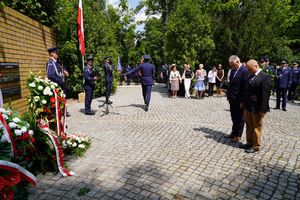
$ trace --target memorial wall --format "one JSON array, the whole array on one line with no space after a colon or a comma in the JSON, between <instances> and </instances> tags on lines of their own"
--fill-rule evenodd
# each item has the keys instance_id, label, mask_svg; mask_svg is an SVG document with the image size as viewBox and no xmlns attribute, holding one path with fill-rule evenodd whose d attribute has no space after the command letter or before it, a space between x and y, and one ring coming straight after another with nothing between
<instances>
[{"instance_id":1,"label":"memorial wall","mask_svg":"<svg viewBox=\"0 0 300 200\"><path fill-rule=\"evenodd\" d=\"M2 92L5 105L11 105L13 108L22 113L26 111L29 91L26 87L26 80L30 72L41 72L41 75L45 76L46 74L45 66L48 59L48 54L47 49L56 45L54 32L49 28L14 10L8 7L4 7L0 9L0 87Z\"/></svg>"}]
</instances>

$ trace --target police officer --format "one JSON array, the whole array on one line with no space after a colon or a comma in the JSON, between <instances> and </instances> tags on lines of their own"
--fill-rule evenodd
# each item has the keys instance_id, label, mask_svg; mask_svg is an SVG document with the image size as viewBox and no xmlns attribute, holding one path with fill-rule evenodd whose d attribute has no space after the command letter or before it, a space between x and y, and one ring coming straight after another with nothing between
<instances>
[{"instance_id":1,"label":"police officer","mask_svg":"<svg viewBox=\"0 0 300 200\"><path fill-rule=\"evenodd\" d=\"M94 81L98 79L98 77L97 75L93 75L95 74L93 68L93 58L92 56L88 56L87 59L86 64L84 68L84 81L85 99L85 114L88 115L94 115L95 113L91 111L91 107L92 97L94 89L95 86Z\"/></svg>"},{"instance_id":2,"label":"police officer","mask_svg":"<svg viewBox=\"0 0 300 200\"><path fill-rule=\"evenodd\" d=\"M113 78L113 76L114 66L112 65L110 57L106 56L104 59L104 64L103 64L105 75L106 91L106 99L105 103L110 104L114 103L113 102L109 100L111 93Z\"/></svg>"},{"instance_id":3,"label":"police officer","mask_svg":"<svg viewBox=\"0 0 300 200\"><path fill-rule=\"evenodd\" d=\"M141 82L143 95L145 106L145 111L147 112L149 108L150 98L151 100L151 95L152 85L154 85L154 81L155 69L154 65L150 64L149 62L151 58L150 55L144 55L140 65L138 66L140 67L135 68L126 74L128 74L133 73L137 71L139 71L141 76Z\"/></svg>"},{"instance_id":4,"label":"police officer","mask_svg":"<svg viewBox=\"0 0 300 200\"><path fill-rule=\"evenodd\" d=\"M47 74L47 78L56 83L62 88L64 88L63 79L63 73L62 69L60 65L57 61L59 57L58 54L58 49L57 47L53 47L48 49L49 55L49 59L46 65Z\"/></svg>"},{"instance_id":5,"label":"police officer","mask_svg":"<svg viewBox=\"0 0 300 200\"><path fill-rule=\"evenodd\" d=\"M292 71L292 81L291 86L288 91L288 101L294 102L295 99L297 86L299 85L300 81L300 70L298 66L299 66L298 62L296 61L295 61L291 64L293 64L291 71Z\"/></svg>"},{"instance_id":6,"label":"police officer","mask_svg":"<svg viewBox=\"0 0 300 200\"><path fill-rule=\"evenodd\" d=\"M277 97L276 103L276 107L273 109L280 109L280 102L282 97L282 110L285 111L286 111L287 96L287 92L288 88L290 88L292 81L292 74L291 70L288 66L288 62L286 59L282 59L280 67L276 72L276 99Z\"/></svg>"}]
</instances>

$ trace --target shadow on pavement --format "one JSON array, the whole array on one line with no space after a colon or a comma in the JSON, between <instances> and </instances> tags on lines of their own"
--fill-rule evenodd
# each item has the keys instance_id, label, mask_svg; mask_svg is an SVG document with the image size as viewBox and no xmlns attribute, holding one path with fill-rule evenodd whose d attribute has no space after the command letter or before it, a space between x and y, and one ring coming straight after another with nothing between
<instances>
[{"instance_id":1,"label":"shadow on pavement","mask_svg":"<svg viewBox=\"0 0 300 200\"><path fill-rule=\"evenodd\" d=\"M116 108L132 107L140 108L144 110L145 109L145 105L143 104L128 104L130 105L118 106Z\"/></svg>"},{"instance_id":2,"label":"shadow on pavement","mask_svg":"<svg viewBox=\"0 0 300 200\"><path fill-rule=\"evenodd\" d=\"M201 128L194 128L195 132L196 131L202 132L206 134L205 137L211 139L215 140L216 142L237 148L238 148L239 142L231 142L231 139L229 138L225 138L224 136L228 135L224 133L223 132L214 130L209 128L203 127L199 127Z\"/></svg>"}]
</instances>

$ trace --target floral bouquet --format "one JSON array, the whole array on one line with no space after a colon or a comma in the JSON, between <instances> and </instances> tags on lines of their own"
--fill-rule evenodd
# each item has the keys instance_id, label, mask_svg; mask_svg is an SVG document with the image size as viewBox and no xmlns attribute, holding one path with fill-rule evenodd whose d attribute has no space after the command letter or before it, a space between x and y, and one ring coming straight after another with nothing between
<instances>
[{"instance_id":1,"label":"floral bouquet","mask_svg":"<svg viewBox=\"0 0 300 200\"><path fill-rule=\"evenodd\" d=\"M65 95L63 91L59 85L58 87L58 84L53 82L48 79L44 79L41 77L35 74L31 74L27 80L27 85L31 93L31 96L28 102L29 104L29 108L33 111L34 111L38 118L45 117L50 121L48 122L54 122L55 120L55 106L56 108L55 100L55 96L53 91L56 90L58 93L60 102L59 105L61 109L64 108L65 104L63 103Z\"/></svg>"},{"instance_id":2,"label":"floral bouquet","mask_svg":"<svg viewBox=\"0 0 300 200\"><path fill-rule=\"evenodd\" d=\"M9 158L12 153L7 147L11 145L9 142L16 145L13 146L14 156L9 160L20 165L26 169L30 169L33 163L35 151L34 144L36 142L33 136L33 131L29 129L29 124L25 121L21 119L17 116L10 110L5 110L4 108L0 108L0 112L5 120L7 125L10 130L12 138L7 138L9 137L3 133L6 131L6 127L3 126L3 123L0 123L0 150L1 154L0 155L0 159L4 160L2 159L5 157Z\"/></svg>"},{"instance_id":3,"label":"floral bouquet","mask_svg":"<svg viewBox=\"0 0 300 200\"><path fill-rule=\"evenodd\" d=\"M79 135L78 134L76 135L68 135L61 141L63 150L67 154L73 154L77 156L82 156L84 153L89 147L91 143L91 141L88 137Z\"/></svg>"}]
</instances>

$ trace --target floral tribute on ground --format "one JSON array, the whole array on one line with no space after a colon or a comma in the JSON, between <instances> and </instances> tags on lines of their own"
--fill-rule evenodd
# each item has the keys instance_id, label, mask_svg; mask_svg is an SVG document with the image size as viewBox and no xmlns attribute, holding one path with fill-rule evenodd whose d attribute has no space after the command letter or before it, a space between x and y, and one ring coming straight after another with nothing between
<instances>
[{"instance_id":1,"label":"floral tribute on ground","mask_svg":"<svg viewBox=\"0 0 300 200\"><path fill-rule=\"evenodd\" d=\"M27 85L30 91L31 96L28 102L30 112L26 112L22 117L11 109L0 108L0 199L10 200L11 199L27 199L28 195L27 190L28 184L36 185L36 179L35 177L38 173L55 172L59 171L63 176L70 176L74 173L67 170L64 165L63 155L69 154L78 156L82 156L92 142L86 137L78 135L66 135L66 101L65 96L61 88L55 83L41 77L37 75L31 74L27 81Z\"/></svg>"}]
</instances>

